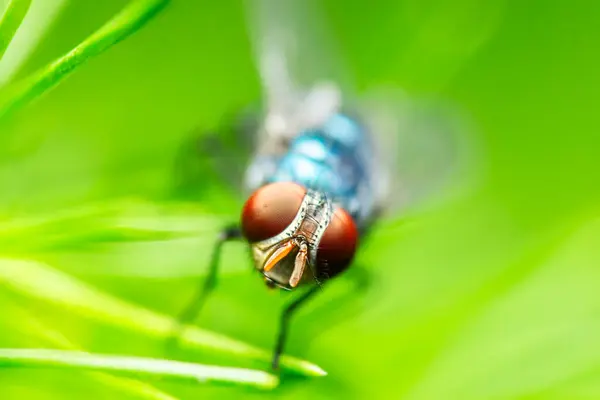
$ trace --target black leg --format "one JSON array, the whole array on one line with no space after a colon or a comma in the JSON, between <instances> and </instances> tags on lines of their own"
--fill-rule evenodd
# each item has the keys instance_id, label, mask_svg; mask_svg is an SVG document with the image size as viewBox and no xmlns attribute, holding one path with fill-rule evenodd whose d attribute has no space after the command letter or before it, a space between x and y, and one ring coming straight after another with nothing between
<instances>
[{"instance_id":1,"label":"black leg","mask_svg":"<svg viewBox=\"0 0 600 400\"><path fill-rule=\"evenodd\" d=\"M177 339L181 332L182 327L196 319L208 297L216 285L222 247L225 242L242 239L242 234L239 226L235 225L226 228L219 234L218 239L214 246L210 262L208 274L196 294L192 299L189 304L180 315L177 320L178 323L174 333L172 339Z\"/></svg>"},{"instance_id":2,"label":"black leg","mask_svg":"<svg viewBox=\"0 0 600 400\"><path fill-rule=\"evenodd\" d=\"M320 285L312 286L312 287L288 305L285 308L280 318L280 325L276 345L274 351L272 363L272 368L276 370L279 368L279 361L285 345L289 328L290 319L295 311L303 304L323 289Z\"/></svg>"}]
</instances>

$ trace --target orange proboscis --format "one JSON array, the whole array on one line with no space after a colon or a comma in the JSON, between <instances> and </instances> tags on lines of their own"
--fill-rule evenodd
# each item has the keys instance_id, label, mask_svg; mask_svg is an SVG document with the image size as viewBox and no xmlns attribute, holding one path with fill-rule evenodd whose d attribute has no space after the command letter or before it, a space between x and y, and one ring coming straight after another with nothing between
<instances>
[{"instance_id":1,"label":"orange proboscis","mask_svg":"<svg viewBox=\"0 0 600 400\"><path fill-rule=\"evenodd\" d=\"M307 249L305 245L303 245L297 255L295 261L295 266L291 277L289 281L290 287L294 288L298 285L301 279L305 269L307 261Z\"/></svg>"},{"instance_id":2,"label":"orange proboscis","mask_svg":"<svg viewBox=\"0 0 600 400\"><path fill-rule=\"evenodd\" d=\"M271 255L265 264L264 271L268 272L280 261L288 255L293 249L296 246L294 242L289 241L280 247Z\"/></svg>"}]
</instances>

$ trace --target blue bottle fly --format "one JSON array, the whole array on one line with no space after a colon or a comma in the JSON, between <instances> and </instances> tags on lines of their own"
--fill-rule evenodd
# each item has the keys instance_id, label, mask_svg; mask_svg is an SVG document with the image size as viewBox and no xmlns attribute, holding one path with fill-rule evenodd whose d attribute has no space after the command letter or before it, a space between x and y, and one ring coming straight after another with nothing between
<instances>
[{"instance_id":1,"label":"blue bottle fly","mask_svg":"<svg viewBox=\"0 0 600 400\"><path fill-rule=\"evenodd\" d=\"M326 78L329 74L316 72L309 77L310 85L299 85L301 72L317 70L333 52L317 50L326 42L326 37L310 38L309 32L319 32L316 14L308 12L308 0L262 0L249 3L250 27L254 30L253 45L263 90L264 110L259 126L249 134L256 135L254 154L247 169L245 184L248 194L239 222L223 229L214 248L209 268L209 273L198 295L181 316L181 321L192 321L215 285L222 245L231 240L243 240L248 243L256 269L268 285L290 291L305 288L283 311L271 365L277 370L286 340L291 315L308 299L315 295L329 279L335 278L352 265L359 241L396 193L390 184L390 171L397 172L393 162L402 132L418 132L420 138L430 139L431 126L421 127L410 126L406 118L401 124L394 118L407 110L401 103L361 107L361 102L353 101L349 107L339 85ZM433 151L426 159L438 162L445 158ZM439 163L443 168L433 168L436 173L447 167L446 163ZM305 52L299 56L292 51L304 48ZM383 117L380 110L392 110ZM294 31L293 26L302 27Z\"/></svg>"}]
</instances>

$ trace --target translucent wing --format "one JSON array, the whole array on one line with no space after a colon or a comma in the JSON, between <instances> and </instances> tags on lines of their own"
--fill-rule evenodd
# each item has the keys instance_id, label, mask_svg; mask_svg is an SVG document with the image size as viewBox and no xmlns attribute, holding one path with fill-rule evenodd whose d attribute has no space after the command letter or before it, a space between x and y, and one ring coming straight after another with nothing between
<instances>
[{"instance_id":1,"label":"translucent wing","mask_svg":"<svg viewBox=\"0 0 600 400\"><path fill-rule=\"evenodd\" d=\"M374 160L375 166L372 178L376 189L374 195L380 211L388 215L401 212L405 213L417 206L440 197L445 190L461 183L474 154L469 137L469 125L465 116L454 106L439 99L410 97L398 89L386 88L372 90L359 98L354 105L360 111L369 132L373 135L376 149Z\"/></svg>"},{"instance_id":2,"label":"translucent wing","mask_svg":"<svg viewBox=\"0 0 600 400\"><path fill-rule=\"evenodd\" d=\"M176 160L174 197L209 201L211 196L221 199L228 188L242 196L241 186L251 190L264 183L263 176L268 176L278 157L285 151L287 142L302 130L322 124L341 107L341 93L338 82L347 81L347 75L322 11L313 0L247 0L245 4L249 34L262 87L263 111L254 109L239 116L228 116L214 132L192 132L188 140L182 145ZM250 167L245 171L251 159ZM220 186L223 190L214 190ZM214 201L220 205L223 201Z\"/></svg>"},{"instance_id":3,"label":"translucent wing","mask_svg":"<svg viewBox=\"0 0 600 400\"><path fill-rule=\"evenodd\" d=\"M169 190L169 195L175 199L201 201L206 205L210 205L214 211L225 212L232 209L244 200L242 191L247 165L252 155L253 140L258 128L257 112L239 112L232 115L227 115L216 129L206 131L200 128L193 129L184 139L176 152L173 173L172 186Z\"/></svg>"},{"instance_id":4,"label":"translucent wing","mask_svg":"<svg viewBox=\"0 0 600 400\"><path fill-rule=\"evenodd\" d=\"M313 0L246 0L248 24L263 90L265 110L265 119L262 133L264 142L290 139L302 129L321 124L341 106L340 82L347 81L347 74L327 23L322 9Z\"/></svg>"}]
</instances>

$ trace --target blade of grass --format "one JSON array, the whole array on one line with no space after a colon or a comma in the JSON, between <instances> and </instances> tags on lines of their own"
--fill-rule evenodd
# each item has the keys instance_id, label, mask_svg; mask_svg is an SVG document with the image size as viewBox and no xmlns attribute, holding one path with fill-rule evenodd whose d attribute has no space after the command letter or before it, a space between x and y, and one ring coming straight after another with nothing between
<instances>
[{"instance_id":1,"label":"blade of grass","mask_svg":"<svg viewBox=\"0 0 600 400\"><path fill-rule=\"evenodd\" d=\"M96 239L106 241L130 242L135 241L154 241L192 237L215 229L225 223L222 216L209 215L195 204L174 204L167 206L149 202L118 200L105 203L91 204L77 208L72 208L65 210L55 210L50 213L41 215L29 214L16 217L12 215L3 220L0 229L0 241L5 238L8 242L27 241L36 236L44 236L47 242L49 234L60 232L71 241ZM3 248L9 248L3 243Z\"/></svg>"},{"instance_id":2,"label":"blade of grass","mask_svg":"<svg viewBox=\"0 0 600 400\"><path fill-rule=\"evenodd\" d=\"M51 264L55 256L63 255L72 260L67 271L78 274L150 278L167 278L196 277L205 275L206 269L197 267L208 262L208 255L201 249L212 245L219 232L229 219L223 216L210 214L196 203L173 203L163 204L132 199L112 200L105 202L95 203L65 210L56 210L40 214L8 215L4 218L0 214L0 249L3 257L43 259ZM247 270L246 254L239 252L235 262L229 262L223 270L223 274L239 273ZM106 262L99 262L95 255L105 251L107 244L111 246L110 256L103 252L99 257ZM165 262L169 263L169 268L164 267Z\"/></svg>"},{"instance_id":3,"label":"blade of grass","mask_svg":"<svg viewBox=\"0 0 600 400\"><path fill-rule=\"evenodd\" d=\"M0 259L0 280L14 289L30 297L47 301L78 312L85 316L94 318L110 324L127 328L162 340L171 335L175 323L172 318L127 302L95 288L71 276L42 263L33 261L10 259ZM186 326L182 333L181 343L189 347L198 348L264 362L271 362L271 352L211 331L192 326ZM327 373L315 364L290 356L283 356L280 363L283 368L307 376L323 376Z\"/></svg>"},{"instance_id":4,"label":"blade of grass","mask_svg":"<svg viewBox=\"0 0 600 400\"><path fill-rule=\"evenodd\" d=\"M211 382L253 386L262 389L272 389L278 385L278 377L262 371L248 369L213 366L162 359L96 354L77 351L37 349L0 349L0 367L36 367L69 368L79 370L89 370L161 377L195 381L204 383Z\"/></svg>"},{"instance_id":5,"label":"blade of grass","mask_svg":"<svg viewBox=\"0 0 600 400\"><path fill-rule=\"evenodd\" d=\"M18 258L20 254L31 254L40 251L68 250L85 248L92 249L97 245L112 243L126 243L168 241L182 239L190 239L208 234L216 236L218 230L224 222L222 217L208 215L195 205L181 204L172 204L167 206L141 201L111 201L65 210L56 210L48 214L37 215L11 216L3 220L0 229L0 247L3 253Z\"/></svg>"},{"instance_id":6,"label":"blade of grass","mask_svg":"<svg viewBox=\"0 0 600 400\"><path fill-rule=\"evenodd\" d=\"M90 372L90 375L99 381L120 391L130 393L141 398L152 400L176 400L178 399L165 392L149 384L136 379L112 375L108 373L100 372ZM20 323L16 326L25 334L33 334L54 347L69 350L80 350L78 346L73 343L60 332L50 328L30 312L21 307L18 314Z\"/></svg>"},{"instance_id":7,"label":"blade of grass","mask_svg":"<svg viewBox=\"0 0 600 400\"><path fill-rule=\"evenodd\" d=\"M53 25L69 0L44 0L32 2L31 6L24 19L13 38L9 47L4 55L0 64L0 86L6 85L20 70L23 65L37 48L44 37Z\"/></svg>"},{"instance_id":8,"label":"blade of grass","mask_svg":"<svg viewBox=\"0 0 600 400\"><path fill-rule=\"evenodd\" d=\"M10 0L0 20L0 59L1 59L12 40L17 30L21 24L31 4L31 0Z\"/></svg>"},{"instance_id":9,"label":"blade of grass","mask_svg":"<svg viewBox=\"0 0 600 400\"><path fill-rule=\"evenodd\" d=\"M126 38L140 29L168 4L169 0L134 0L108 22L69 52L44 68L7 89L6 95L0 107L0 118L30 103L56 86L78 67L90 58L98 55Z\"/></svg>"}]
</instances>

